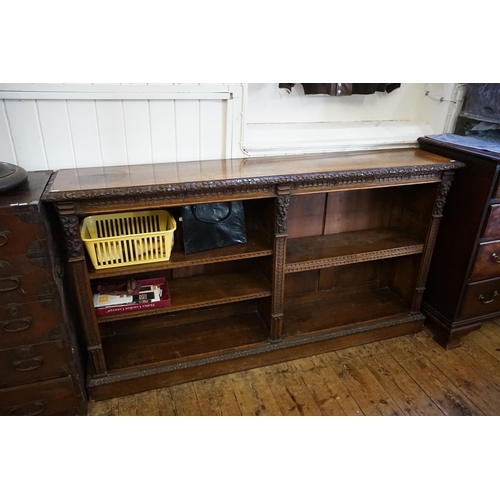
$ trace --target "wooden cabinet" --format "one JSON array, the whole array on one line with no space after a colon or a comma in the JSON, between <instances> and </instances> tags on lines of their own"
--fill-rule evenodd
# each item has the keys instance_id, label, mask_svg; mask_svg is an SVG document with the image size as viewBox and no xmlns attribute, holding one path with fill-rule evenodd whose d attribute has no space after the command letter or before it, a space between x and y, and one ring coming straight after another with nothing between
<instances>
[{"instance_id":1,"label":"wooden cabinet","mask_svg":"<svg viewBox=\"0 0 500 500\"><path fill-rule=\"evenodd\" d=\"M53 172L29 172L27 183L0 194L0 415L65 415L85 413L86 399L82 368L78 355L77 342L66 305L65 287L56 239L52 233L49 214L41 204L40 198Z\"/></svg>"},{"instance_id":2,"label":"wooden cabinet","mask_svg":"<svg viewBox=\"0 0 500 500\"><path fill-rule=\"evenodd\" d=\"M445 347L452 348L460 345L460 338L468 332L480 328L482 322L500 314L500 204L499 183L500 155L430 138L419 138L421 148L436 154L442 154L466 164L466 168L457 171L444 212L445 216L438 236L428 279L427 288L423 301L423 310L427 317L429 326L434 332L437 340Z\"/></svg>"},{"instance_id":3,"label":"wooden cabinet","mask_svg":"<svg viewBox=\"0 0 500 500\"><path fill-rule=\"evenodd\" d=\"M462 164L416 149L390 151L110 167L59 171L43 199L58 211L81 321L81 331L89 356L87 386L91 399L103 399L296 358L343 347L419 331L425 318L419 309L433 248L453 173ZM170 261L96 270L92 267L78 230L87 215L166 208L179 220ZM184 205L237 200L243 201L248 243L187 255L182 252L180 210ZM128 278L166 277L172 301L170 307L96 317L91 297L98 283Z\"/></svg>"}]
</instances>

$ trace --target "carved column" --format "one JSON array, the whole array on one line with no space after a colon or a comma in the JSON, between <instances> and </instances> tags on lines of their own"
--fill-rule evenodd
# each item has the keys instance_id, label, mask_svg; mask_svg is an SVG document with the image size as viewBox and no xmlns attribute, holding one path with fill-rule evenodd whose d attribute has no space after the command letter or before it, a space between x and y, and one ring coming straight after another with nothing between
<instances>
[{"instance_id":1,"label":"carved column","mask_svg":"<svg viewBox=\"0 0 500 500\"><path fill-rule=\"evenodd\" d=\"M284 284L285 280L286 249L287 237L287 217L290 200L291 185L280 185L276 187L276 202L275 237L274 246L274 265L273 288L272 313L271 336L271 342L276 342L281 340L283 321Z\"/></svg>"},{"instance_id":2,"label":"carved column","mask_svg":"<svg viewBox=\"0 0 500 500\"><path fill-rule=\"evenodd\" d=\"M82 331L85 337L87 348L91 362L93 366L93 370L96 375L105 375L107 370L102 349L100 332L94 311L93 300L93 295L88 277L88 273L83 244L80 235L79 219L75 212L75 208L73 203L56 203L56 208L63 231L70 271L75 291L82 324Z\"/></svg>"},{"instance_id":3,"label":"carved column","mask_svg":"<svg viewBox=\"0 0 500 500\"><path fill-rule=\"evenodd\" d=\"M439 185L435 202L432 219L424 246L421 265L411 309L411 313L415 314L420 312L421 304L432 257L435 244L441 219L443 216L443 212L447 196L452 184L454 172L445 172Z\"/></svg>"}]
</instances>

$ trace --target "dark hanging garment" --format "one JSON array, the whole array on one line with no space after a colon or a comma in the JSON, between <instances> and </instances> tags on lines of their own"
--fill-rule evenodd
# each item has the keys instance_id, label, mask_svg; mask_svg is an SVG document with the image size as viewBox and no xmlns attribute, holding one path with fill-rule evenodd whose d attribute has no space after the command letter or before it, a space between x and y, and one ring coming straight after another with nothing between
<instances>
[{"instance_id":1,"label":"dark hanging garment","mask_svg":"<svg viewBox=\"0 0 500 500\"><path fill-rule=\"evenodd\" d=\"M327 95L334 96L357 95L366 95L373 94L376 92L384 92L389 93L400 87L401 83L302 83L305 95ZM279 83L279 88L283 88L290 92L295 85L295 83Z\"/></svg>"}]
</instances>

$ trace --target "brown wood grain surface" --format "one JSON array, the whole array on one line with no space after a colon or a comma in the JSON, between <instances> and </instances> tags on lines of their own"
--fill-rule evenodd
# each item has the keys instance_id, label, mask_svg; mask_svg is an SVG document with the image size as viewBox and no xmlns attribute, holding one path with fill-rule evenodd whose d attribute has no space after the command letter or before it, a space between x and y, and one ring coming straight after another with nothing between
<instances>
[{"instance_id":1,"label":"brown wood grain surface","mask_svg":"<svg viewBox=\"0 0 500 500\"><path fill-rule=\"evenodd\" d=\"M433 340L430 331L425 328L419 333L341 350L334 353L316 355L289 362L234 373L194 383L190 382L126 397L117 398L91 403L88 414L96 416L135 415L168 416L229 414L252 416L318 415L331 416L349 416L398 414L415 416L436 415L500 415L500 325L490 320L481 329L470 333L464 340L463 345L453 350L444 350Z\"/></svg>"},{"instance_id":2,"label":"brown wood grain surface","mask_svg":"<svg viewBox=\"0 0 500 500\"><path fill-rule=\"evenodd\" d=\"M391 355L391 354L378 343L372 343L364 345L364 349L360 348L358 350L363 362L375 377L381 386L389 393L405 415L418 415L422 416L427 415L436 416L443 415L439 409L413 379L409 375L405 370Z\"/></svg>"},{"instance_id":3,"label":"brown wood grain surface","mask_svg":"<svg viewBox=\"0 0 500 500\"><path fill-rule=\"evenodd\" d=\"M291 335L324 330L345 325L361 323L370 320L398 315L407 311L405 304L387 288L365 292L342 296L327 295L327 292L314 294L304 297L291 300L285 305L284 332Z\"/></svg>"},{"instance_id":4,"label":"brown wood grain surface","mask_svg":"<svg viewBox=\"0 0 500 500\"><path fill-rule=\"evenodd\" d=\"M491 278L500 277L500 241L495 241L493 242L488 242L480 244L470 279L472 281L477 281Z\"/></svg>"},{"instance_id":5,"label":"brown wood grain surface","mask_svg":"<svg viewBox=\"0 0 500 500\"><path fill-rule=\"evenodd\" d=\"M101 167L93 167L81 169L61 169L50 189L50 193L68 191L121 188L159 184L178 184L247 178L260 178L281 176L294 174L315 173L350 170L363 170L381 168L392 168L419 165L423 166L451 162L447 158L413 148L405 149L368 152L321 154L295 157L290 156L270 158L253 158L226 160L213 160L172 163L164 163L123 166Z\"/></svg>"},{"instance_id":6,"label":"brown wood grain surface","mask_svg":"<svg viewBox=\"0 0 500 500\"><path fill-rule=\"evenodd\" d=\"M489 209L488 217L483 234L484 238L492 239L496 239L500 238L500 204L492 204Z\"/></svg>"},{"instance_id":7,"label":"brown wood grain surface","mask_svg":"<svg viewBox=\"0 0 500 500\"><path fill-rule=\"evenodd\" d=\"M320 409L296 368L294 364L289 362L263 367L262 370L265 375L280 409L282 415L297 416L317 416L322 414Z\"/></svg>"},{"instance_id":8,"label":"brown wood grain surface","mask_svg":"<svg viewBox=\"0 0 500 500\"><path fill-rule=\"evenodd\" d=\"M357 350L353 348L348 348L337 352L327 353L325 355L329 360L334 370L345 385L356 401L365 415L377 416L378 415L395 416L404 414L400 407L395 402L390 394L380 385L375 377L357 354Z\"/></svg>"},{"instance_id":9,"label":"brown wood grain surface","mask_svg":"<svg viewBox=\"0 0 500 500\"><path fill-rule=\"evenodd\" d=\"M230 381L226 378L221 378L217 377L193 382L201 412L203 416L241 416L240 407L236 399L234 392L231 388Z\"/></svg>"},{"instance_id":10,"label":"brown wood grain surface","mask_svg":"<svg viewBox=\"0 0 500 500\"><path fill-rule=\"evenodd\" d=\"M481 415L482 413L450 380L437 366L417 349L413 345L408 338L398 338L391 342L383 341L382 343L399 363L403 365L413 379L417 381L421 387L445 415Z\"/></svg>"},{"instance_id":11,"label":"brown wood grain surface","mask_svg":"<svg viewBox=\"0 0 500 500\"><path fill-rule=\"evenodd\" d=\"M193 383L189 383L171 387L170 390L174 404L175 411L175 415L182 416L197 416L202 414L196 391Z\"/></svg>"},{"instance_id":12,"label":"brown wood grain surface","mask_svg":"<svg viewBox=\"0 0 500 500\"><path fill-rule=\"evenodd\" d=\"M423 241L417 239L398 229L384 229L362 230L322 236L292 239L287 242L287 271L289 272L294 268L290 265L302 263L305 267L309 261L319 266L324 266L326 261L332 265L341 265L345 263L351 263L363 260L373 260L392 257L406 253L420 253L423 248Z\"/></svg>"},{"instance_id":13,"label":"brown wood grain surface","mask_svg":"<svg viewBox=\"0 0 500 500\"><path fill-rule=\"evenodd\" d=\"M486 415L498 415L500 412L500 399L498 391L490 382L471 366L465 364L460 356L453 349L444 357L443 349L439 346L428 336L417 335L408 339L413 345L431 361L435 364L440 364L446 371L446 375L451 382L478 408Z\"/></svg>"},{"instance_id":14,"label":"brown wood grain surface","mask_svg":"<svg viewBox=\"0 0 500 500\"><path fill-rule=\"evenodd\" d=\"M273 394L266 378L262 370L254 369L230 374L227 376L230 382L240 409L242 415L259 416L272 416L280 414L279 406Z\"/></svg>"},{"instance_id":15,"label":"brown wood grain surface","mask_svg":"<svg viewBox=\"0 0 500 500\"><path fill-rule=\"evenodd\" d=\"M87 386L92 397L121 396L178 382L195 381L201 412L207 399L220 402L216 414L234 413L221 398L222 388L201 382L204 377L237 371L240 365L250 369L272 362L284 362L275 374L295 387L287 396L296 399L295 412L323 414L317 403L311 403L311 392L291 361L307 354L318 354L333 348L357 345L363 339L377 340L416 331L423 319L411 293L424 288L425 272L415 273L414 266L396 266L396 262L431 248L424 240L433 207L444 202L445 190L438 190L441 180L464 165L414 148L409 149L251 159L108 167L65 171L56 176L43 199L54 203L64 234L70 267L92 367ZM78 228L84 216L159 207L167 208L178 217L183 204L243 199L249 231L248 244L189 256L183 255L180 231L176 232L171 262L90 273ZM99 280L123 276L128 272L165 276L169 283L171 306L103 316L95 320L90 283L95 287ZM255 306L252 312L208 318L210 310L221 309L245 301ZM401 411L379 384L381 406L369 411L398 415ZM374 378L367 367L350 361L355 378ZM283 274L311 271L298 280L286 280ZM414 263L428 264L430 250L420 259L415 258ZM206 320L198 321L195 311L207 310ZM347 268L344 273L329 271L331 267ZM285 395L275 396L278 404L284 405ZM307 375L317 380L315 367ZM143 405L159 406L149 398ZM290 250L286 256L286 243L290 239ZM326 393L320 400L331 401Z\"/></svg>"}]
</instances>

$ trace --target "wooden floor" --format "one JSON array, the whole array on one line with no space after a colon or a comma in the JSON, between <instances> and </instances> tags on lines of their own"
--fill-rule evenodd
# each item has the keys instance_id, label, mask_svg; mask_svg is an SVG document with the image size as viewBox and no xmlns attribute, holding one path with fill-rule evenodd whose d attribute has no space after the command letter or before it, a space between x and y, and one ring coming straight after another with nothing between
<instances>
[{"instance_id":1,"label":"wooden floor","mask_svg":"<svg viewBox=\"0 0 500 500\"><path fill-rule=\"evenodd\" d=\"M500 319L485 323L481 329L466 336L461 347L446 351L436 343L427 329L417 334L346 349L270 366L90 404L88 414L94 416L108 415L119 416L141 415L148 416L268 415L272 416L303 415L348 416L365 415L500 415Z\"/></svg>"}]
</instances>

